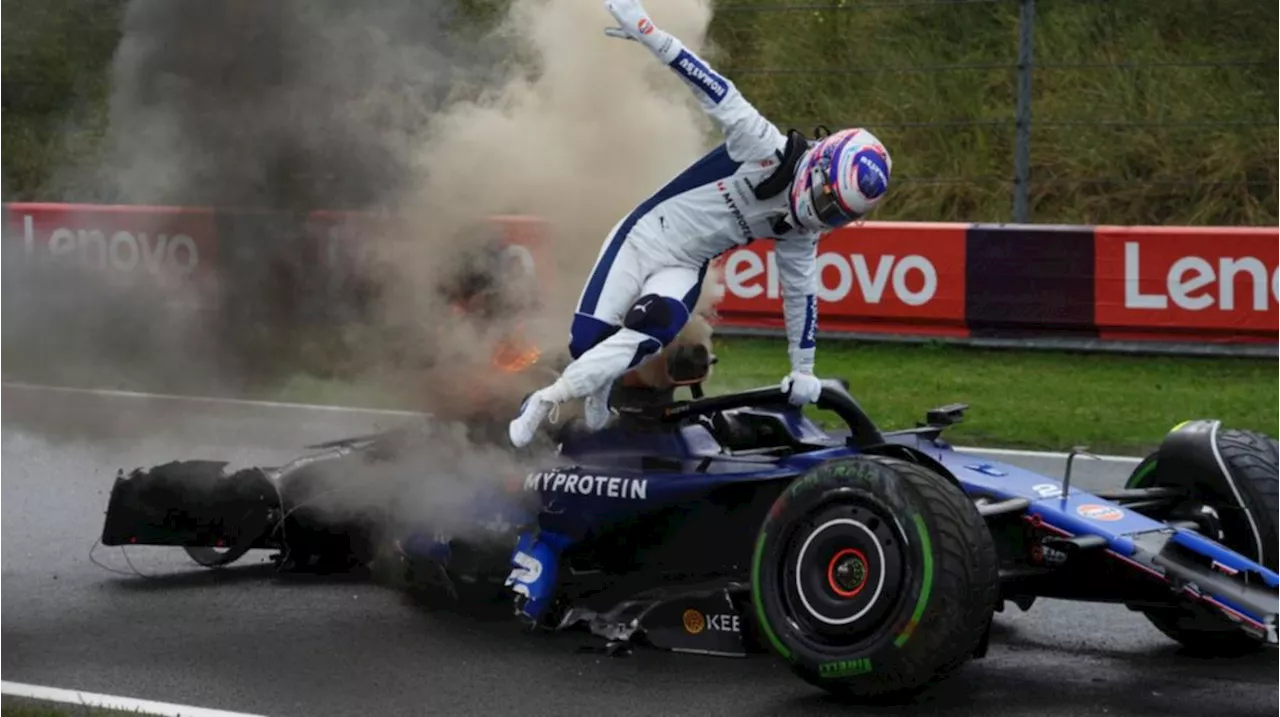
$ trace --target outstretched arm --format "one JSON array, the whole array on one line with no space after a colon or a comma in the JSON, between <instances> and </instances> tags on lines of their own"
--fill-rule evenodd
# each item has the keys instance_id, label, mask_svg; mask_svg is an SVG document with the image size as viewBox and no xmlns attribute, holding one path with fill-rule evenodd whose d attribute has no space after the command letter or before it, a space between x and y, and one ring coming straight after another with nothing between
<instances>
[{"instance_id":1,"label":"outstretched arm","mask_svg":"<svg viewBox=\"0 0 1280 717\"><path fill-rule=\"evenodd\" d=\"M788 352L792 371L798 373L813 373L816 342L817 306L816 300L818 275L817 262L817 241L793 239L776 241L774 249L783 297L783 311L788 342Z\"/></svg>"},{"instance_id":2,"label":"outstretched arm","mask_svg":"<svg viewBox=\"0 0 1280 717\"><path fill-rule=\"evenodd\" d=\"M818 271L817 262L817 239L795 239L775 241L775 255L783 296L783 311L788 341L788 353L792 372L782 381L781 388L787 393L791 403L798 406L818 401L821 393L821 381L813 374L816 343Z\"/></svg>"},{"instance_id":3,"label":"outstretched arm","mask_svg":"<svg viewBox=\"0 0 1280 717\"><path fill-rule=\"evenodd\" d=\"M783 147L787 138L739 92L733 82L719 74L674 36L657 27L638 0L605 0L605 6L619 23L619 27L605 30L611 36L632 39L642 44L662 62L674 71L692 90L703 108L725 134L728 151L735 160L742 161L767 158Z\"/></svg>"}]
</instances>

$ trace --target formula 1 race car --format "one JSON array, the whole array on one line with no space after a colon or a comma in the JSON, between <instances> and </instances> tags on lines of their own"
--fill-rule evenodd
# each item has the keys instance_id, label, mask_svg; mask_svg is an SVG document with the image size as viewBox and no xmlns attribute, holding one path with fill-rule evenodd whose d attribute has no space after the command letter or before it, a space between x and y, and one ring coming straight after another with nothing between
<instances>
[{"instance_id":1,"label":"formula 1 race car","mask_svg":"<svg viewBox=\"0 0 1280 717\"><path fill-rule=\"evenodd\" d=\"M394 471L434 429L420 427L324 444L322 451L280 468L227 471L219 462L181 461L119 475L111 493L102 542L181 546L198 562L211 568L229 564L253 548L276 549L281 570L344 570L371 564L394 565L396 577L416 593L468 608L497 603L540 630L584 629L603 639L599 649L622 654L635 645L714 655L776 654L801 678L831 693L859 697L915 691L985 653L994 613L1012 604L1026 611L1038 597L1124 604L1146 616L1158 629L1198 654L1226 654L1277 646L1277 446L1275 440L1201 419L1179 424L1120 488L1090 492L1070 485L1071 459L1062 480L957 451L940 437L968 408L960 403L931 410L915 429L880 430L839 381L826 381L817 407L836 416L843 429L826 431L774 387L704 397L699 382L713 358L693 347L667 359L674 384L689 386L690 400L614 387L615 422L594 434L571 422L558 426L548 440L558 448L536 469L517 476L449 484L448 524L407 521L405 507L437 497L413 492L430 471ZM317 499L334 485L357 486L383 502L343 514L319 509ZM391 490L368 491L376 481L392 482Z\"/></svg>"}]
</instances>

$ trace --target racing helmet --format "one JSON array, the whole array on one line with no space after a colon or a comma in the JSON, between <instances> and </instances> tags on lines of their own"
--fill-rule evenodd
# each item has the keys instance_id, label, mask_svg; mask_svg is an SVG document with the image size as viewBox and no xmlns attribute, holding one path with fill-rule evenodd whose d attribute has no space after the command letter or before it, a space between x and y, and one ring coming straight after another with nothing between
<instances>
[{"instance_id":1,"label":"racing helmet","mask_svg":"<svg viewBox=\"0 0 1280 717\"><path fill-rule=\"evenodd\" d=\"M790 209L797 223L806 229L814 231L828 231L859 220L881 202L887 192L892 170L892 160L881 142L869 130L850 128L829 134L816 141L799 163L790 191Z\"/></svg>"}]
</instances>

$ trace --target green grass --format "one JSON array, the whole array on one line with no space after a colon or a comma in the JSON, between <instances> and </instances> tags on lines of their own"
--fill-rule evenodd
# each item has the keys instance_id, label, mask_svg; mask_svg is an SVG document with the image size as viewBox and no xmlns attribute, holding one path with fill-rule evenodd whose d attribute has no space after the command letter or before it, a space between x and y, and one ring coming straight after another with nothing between
<instances>
[{"instance_id":1,"label":"green grass","mask_svg":"<svg viewBox=\"0 0 1280 717\"><path fill-rule=\"evenodd\" d=\"M1095 451L1139 455L1155 446L1167 430L1180 421L1201 417L1218 418L1227 425L1277 435L1279 386L1276 360L1215 357L1175 357L966 348L956 345L871 343L826 340L818 348L817 371L820 376L846 379L855 397L884 429L912 427L928 409L959 401L972 406L965 422L947 431L954 443L1062 451L1083 444ZM362 407L416 409L413 396L398 388L391 374L383 383L297 374L264 388L246 389L228 397ZM709 394L775 385L789 370L784 345L778 340L719 337L715 346L719 361L706 387ZM92 387L179 393L204 393L209 389L151 382L152 372L137 372ZM66 384L62 377L11 361L4 374L7 381ZM825 423L835 416L814 411L814 416Z\"/></svg>"},{"instance_id":2,"label":"green grass","mask_svg":"<svg viewBox=\"0 0 1280 717\"><path fill-rule=\"evenodd\" d=\"M1193 358L978 349L931 344L912 345L826 341L819 348L817 371L821 376L848 380L853 394L882 428L911 428L928 409L957 401L971 405L967 421L947 431L954 443L1062 451L1083 444L1095 451L1139 455L1154 447L1168 429L1182 420L1201 417L1219 418L1231 427L1251 429L1277 435L1277 400L1280 390L1275 360L1198 357ZM789 369L784 347L772 339L717 338L718 363L706 389L711 394L776 384ZM355 385L299 377L281 386L271 397L276 400L397 408L410 407L388 387ZM825 424L835 416L814 411Z\"/></svg>"},{"instance_id":3,"label":"green grass","mask_svg":"<svg viewBox=\"0 0 1280 717\"><path fill-rule=\"evenodd\" d=\"M1273 224L1277 221L1276 167L1277 143L1276 3L1255 1L1170 0L1166 2L1056 0L1037 3L1032 81L1031 220L1072 223ZM785 8L773 0L733 0L717 3L711 36L717 46L712 60L777 124L810 131L814 124L868 126L891 149L898 184L876 218L915 220L1006 221L1011 218L1019 2L898 4L881 0L833 0L827 9ZM911 178L951 181L911 183Z\"/></svg>"},{"instance_id":4,"label":"green grass","mask_svg":"<svg viewBox=\"0 0 1280 717\"><path fill-rule=\"evenodd\" d=\"M1273 360L1163 357L973 349L938 345L861 344L829 341L818 346L818 375L848 379L852 393L875 420L885 428L906 428L923 419L925 410L956 401L971 405L967 420L946 433L952 442L1052 450L1088 445L1095 451L1139 454L1153 447L1170 427L1187 418L1217 417L1230 426L1277 434L1277 363ZM719 338L716 351L720 361L707 390L721 392L775 383L789 369L785 352L777 341Z\"/></svg>"},{"instance_id":5,"label":"green grass","mask_svg":"<svg viewBox=\"0 0 1280 717\"><path fill-rule=\"evenodd\" d=\"M138 711L127 711L103 709L90 706L55 703L5 696L0 702L0 717L138 717L150 714Z\"/></svg>"}]
</instances>

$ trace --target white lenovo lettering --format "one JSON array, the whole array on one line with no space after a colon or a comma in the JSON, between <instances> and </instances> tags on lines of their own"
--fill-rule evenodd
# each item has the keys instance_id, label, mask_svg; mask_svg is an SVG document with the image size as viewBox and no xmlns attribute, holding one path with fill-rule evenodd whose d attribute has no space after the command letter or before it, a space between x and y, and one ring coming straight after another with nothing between
<instances>
[{"instance_id":1,"label":"white lenovo lettering","mask_svg":"<svg viewBox=\"0 0 1280 717\"><path fill-rule=\"evenodd\" d=\"M529 473L522 484L525 491L533 491L583 495L633 500L647 500L647 479L643 479L573 474L556 471Z\"/></svg>"},{"instance_id":2,"label":"white lenovo lettering","mask_svg":"<svg viewBox=\"0 0 1280 717\"><path fill-rule=\"evenodd\" d=\"M47 257L56 262L74 262L85 268L130 273L141 271L154 275L171 272L181 276L188 276L198 268L200 260L198 248L193 238L185 234L154 234L117 230L108 237L101 229L84 229L74 230L63 227L54 228L49 234L47 242L40 242L36 236L32 217L27 215L24 219L24 245L28 258L36 257L42 246Z\"/></svg>"},{"instance_id":3,"label":"white lenovo lettering","mask_svg":"<svg viewBox=\"0 0 1280 717\"><path fill-rule=\"evenodd\" d=\"M866 304L882 304L886 299L886 290L891 291L892 298L908 306L923 306L936 296L938 288L938 273L932 262L920 255L908 255L900 258L893 255L875 256L873 267L865 255L825 252L817 256L819 278L818 297L825 302L838 302L847 298L856 287ZM779 297L776 263L773 252L768 252L764 260L752 250L737 250L728 256L725 263L724 281L726 290L737 298L750 299L761 297L772 299ZM763 274L765 282L758 280Z\"/></svg>"},{"instance_id":4,"label":"white lenovo lettering","mask_svg":"<svg viewBox=\"0 0 1280 717\"><path fill-rule=\"evenodd\" d=\"M1263 312L1269 310L1271 301L1280 300L1280 268L1272 270L1270 277L1262 261L1254 257L1219 257L1216 266L1207 259L1197 256L1184 256L1173 262L1164 278L1165 293L1143 293L1139 283L1143 275L1139 242L1126 242L1124 256L1125 307L1129 309L1166 310L1170 301L1179 308L1192 311L1203 311L1216 305L1220 310L1231 311L1237 308L1237 280L1245 280L1249 288L1245 305L1249 310Z\"/></svg>"},{"instance_id":5,"label":"white lenovo lettering","mask_svg":"<svg viewBox=\"0 0 1280 717\"><path fill-rule=\"evenodd\" d=\"M748 250L740 250L730 253L726 262L724 278L727 290L736 297L749 299L758 297L763 293L767 299L776 299L780 297L779 281L774 252L768 252L764 260L755 252ZM765 286L752 285L748 282L763 274L765 278Z\"/></svg>"}]
</instances>

